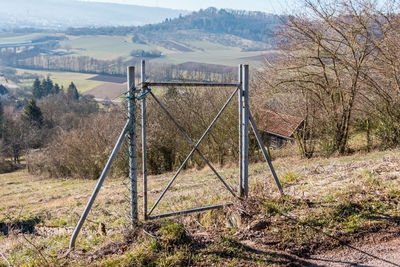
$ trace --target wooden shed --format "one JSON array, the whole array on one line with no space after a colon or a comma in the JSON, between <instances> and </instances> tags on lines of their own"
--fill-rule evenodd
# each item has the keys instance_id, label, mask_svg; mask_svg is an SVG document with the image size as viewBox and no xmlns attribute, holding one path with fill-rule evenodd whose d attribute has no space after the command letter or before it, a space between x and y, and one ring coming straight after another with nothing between
<instances>
[{"instance_id":1,"label":"wooden shed","mask_svg":"<svg viewBox=\"0 0 400 267\"><path fill-rule=\"evenodd\" d=\"M262 110L257 113L258 128L265 144L274 149L278 149L288 143L292 143L294 140L294 134L299 128L302 124L304 120L300 117L294 116L276 112L271 110Z\"/></svg>"}]
</instances>

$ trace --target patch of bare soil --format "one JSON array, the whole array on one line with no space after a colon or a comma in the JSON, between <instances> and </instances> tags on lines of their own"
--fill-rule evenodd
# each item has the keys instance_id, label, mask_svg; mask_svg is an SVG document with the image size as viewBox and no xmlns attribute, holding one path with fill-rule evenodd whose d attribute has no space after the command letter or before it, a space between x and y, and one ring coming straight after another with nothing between
<instances>
[{"instance_id":1,"label":"patch of bare soil","mask_svg":"<svg viewBox=\"0 0 400 267\"><path fill-rule=\"evenodd\" d=\"M113 76L109 75L97 75L93 77L88 79L89 80L99 81L113 83L126 83L126 78L122 77Z\"/></svg>"},{"instance_id":2,"label":"patch of bare soil","mask_svg":"<svg viewBox=\"0 0 400 267\"><path fill-rule=\"evenodd\" d=\"M91 95L95 97L97 99L107 99L112 100L119 97L120 96L126 91L126 83L123 84L119 83L111 83L107 82L90 90L83 93L85 95Z\"/></svg>"}]
</instances>

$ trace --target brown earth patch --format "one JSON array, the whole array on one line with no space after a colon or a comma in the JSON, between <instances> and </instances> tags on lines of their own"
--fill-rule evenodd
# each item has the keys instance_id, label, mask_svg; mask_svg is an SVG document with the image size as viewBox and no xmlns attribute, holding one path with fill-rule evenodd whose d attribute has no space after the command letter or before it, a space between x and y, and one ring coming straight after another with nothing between
<instances>
[{"instance_id":1,"label":"brown earth patch","mask_svg":"<svg viewBox=\"0 0 400 267\"><path fill-rule=\"evenodd\" d=\"M88 79L89 80L99 81L111 83L126 83L126 78L122 77L113 76L107 75L98 75Z\"/></svg>"},{"instance_id":2,"label":"brown earth patch","mask_svg":"<svg viewBox=\"0 0 400 267\"><path fill-rule=\"evenodd\" d=\"M123 95L126 90L126 83L122 84L123 83L109 83L107 82L90 90L83 93L85 95L91 95L95 97L97 99L107 99L112 100L119 97L119 96Z\"/></svg>"}]
</instances>

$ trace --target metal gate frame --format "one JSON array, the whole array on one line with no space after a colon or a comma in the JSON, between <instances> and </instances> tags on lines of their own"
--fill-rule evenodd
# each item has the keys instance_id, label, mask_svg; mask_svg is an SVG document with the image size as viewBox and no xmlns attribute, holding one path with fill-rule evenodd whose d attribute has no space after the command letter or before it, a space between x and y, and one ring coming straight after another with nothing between
<instances>
[{"instance_id":1,"label":"metal gate frame","mask_svg":"<svg viewBox=\"0 0 400 267\"><path fill-rule=\"evenodd\" d=\"M225 207L232 204L217 205L197 208L150 216L192 155L197 152L227 189L235 198L248 196L248 140L249 129L248 125L250 124L265 159L280 192L283 196L283 190L267 152L258 131L254 120L249 108L249 65L239 65L238 72L238 83L188 82L150 82L146 81L145 69L145 60L141 61L141 89L137 90L135 86L135 67L130 65L127 69L127 86L128 112L128 119L111 154L91 196L77 224L71 237L69 248L73 249L75 246L76 239L106 177L110 167L124 139L125 135L128 135L129 145L129 171L131 202L131 217L133 225L137 224L138 216L137 167L136 128L136 103L138 99L141 100L142 144L142 164L143 186L143 211L145 220L160 218ZM148 208L147 197L147 170L146 123L146 98L149 94L158 104L173 122L188 141L193 148L156 201L148 213L147 208ZM150 87L169 87L167 86L184 87L234 87L235 89L196 144L191 139L180 125L173 117L162 103L151 91ZM236 94L238 92L239 132L239 195L238 197L229 185L228 185L198 148L198 147L207 134Z\"/></svg>"}]
</instances>

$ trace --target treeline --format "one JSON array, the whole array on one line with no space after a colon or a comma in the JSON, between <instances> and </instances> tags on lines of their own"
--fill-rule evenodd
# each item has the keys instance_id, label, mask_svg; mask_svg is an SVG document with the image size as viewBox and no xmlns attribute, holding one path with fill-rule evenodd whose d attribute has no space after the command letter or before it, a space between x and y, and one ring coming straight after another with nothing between
<instances>
[{"instance_id":1,"label":"treeline","mask_svg":"<svg viewBox=\"0 0 400 267\"><path fill-rule=\"evenodd\" d=\"M368 151L375 147L386 148L397 147L400 143L400 103L399 99L400 89L400 20L398 7L386 2L379 4L365 0L328 1L306 0L301 14L291 17L284 29L280 32L281 46L284 56L273 65L269 65L259 75L260 88L266 97L267 106L272 109L285 110L289 113L300 115L304 118L304 123L297 136L302 154L306 157L312 157L315 153L326 155L334 153L344 154L352 151L351 140L364 144L364 149Z\"/></svg>"},{"instance_id":2,"label":"treeline","mask_svg":"<svg viewBox=\"0 0 400 267\"><path fill-rule=\"evenodd\" d=\"M245 11L211 8L192 13L188 15L172 19L167 19L161 23L135 27L99 27L69 28L66 33L70 35L124 35L133 34L136 36L134 41L136 42L141 39L138 36L150 33L161 32L169 33L184 30L199 30L212 33L221 34L229 34L256 41L267 41L272 37L274 32L287 18L284 16L280 16L261 12Z\"/></svg>"},{"instance_id":3,"label":"treeline","mask_svg":"<svg viewBox=\"0 0 400 267\"><path fill-rule=\"evenodd\" d=\"M114 60L101 60L85 56L56 56L41 54L39 52L35 53L32 51L24 51L20 53L4 55L0 58L4 63L4 65L33 69L48 70L68 71L86 73L93 73L117 75L122 75L125 73L126 63L124 63L122 57Z\"/></svg>"}]
</instances>

